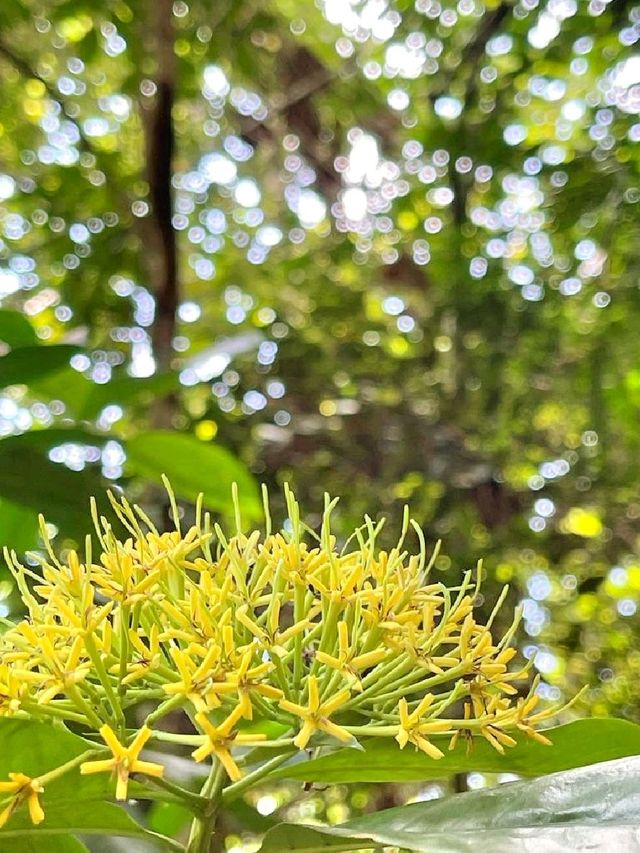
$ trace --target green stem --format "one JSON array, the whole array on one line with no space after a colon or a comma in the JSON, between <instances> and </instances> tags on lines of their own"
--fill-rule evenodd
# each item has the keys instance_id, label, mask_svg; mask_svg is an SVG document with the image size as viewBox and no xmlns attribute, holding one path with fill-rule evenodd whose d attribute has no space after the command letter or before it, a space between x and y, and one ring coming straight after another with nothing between
<instances>
[{"instance_id":1,"label":"green stem","mask_svg":"<svg viewBox=\"0 0 640 853\"><path fill-rule=\"evenodd\" d=\"M325 672L320 682L320 690L321 700L323 702L337 691L342 681L343 676L340 670L331 669L327 667Z\"/></svg>"},{"instance_id":2,"label":"green stem","mask_svg":"<svg viewBox=\"0 0 640 853\"><path fill-rule=\"evenodd\" d=\"M225 769L217 759L212 765L210 773L201 790L200 796L206 800L206 804L201 815L193 818L189 839L186 848L186 853L209 853L215 829L216 821L222 798L222 793L226 775Z\"/></svg>"},{"instance_id":3,"label":"green stem","mask_svg":"<svg viewBox=\"0 0 640 853\"><path fill-rule=\"evenodd\" d=\"M316 623L312 623L314 627L306 634L298 634L301 638L301 643L300 648L302 648L302 639L308 647L321 635L324 625L323 621ZM281 659L283 663L288 665L291 659L295 659L295 644L294 648L288 651Z\"/></svg>"},{"instance_id":4,"label":"green stem","mask_svg":"<svg viewBox=\"0 0 640 853\"><path fill-rule=\"evenodd\" d=\"M38 777L38 781L43 785L47 784L58 778L86 761L100 756L105 754L105 750L98 748L86 751L60 766Z\"/></svg>"},{"instance_id":5,"label":"green stem","mask_svg":"<svg viewBox=\"0 0 640 853\"><path fill-rule=\"evenodd\" d=\"M85 645L93 663L110 705L115 718L118 722L122 733L125 729L125 719L122 709L105 668L99 652L91 635L87 634L85 637Z\"/></svg>"},{"instance_id":6,"label":"green stem","mask_svg":"<svg viewBox=\"0 0 640 853\"><path fill-rule=\"evenodd\" d=\"M145 719L145 725L151 728L160 719L183 704L184 700L182 696L178 695L166 699L155 708Z\"/></svg>"},{"instance_id":7,"label":"green stem","mask_svg":"<svg viewBox=\"0 0 640 853\"><path fill-rule=\"evenodd\" d=\"M394 689L386 693L380 692L373 688L368 689L354 697L345 705L345 709L355 709L364 704L375 704L395 701L404 696L429 689L439 684L454 680L460 675L464 675L468 670L468 666L465 662L440 674L433 675L423 679L414 680L415 674L411 673L397 681L394 685Z\"/></svg>"},{"instance_id":8,"label":"green stem","mask_svg":"<svg viewBox=\"0 0 640 853\"><path fill-rule=\"evenodd\" d=\"M206 740L206 736L202 735L194 735L175 733L156 729L152 731L152 738L156 740L173 743L176 743L187 746L201 746Z\"/></svg>"},{"instance_id":9,"label":"green stem","mask_svg":"<svg viewBox=\"0 0 640 853\"><path fill-rule=\"evenodd\" d=\"M119 636L119 654L120 658L119 665L119 674L118 695L121 701L126 694L127 686L124 680L127 674L129 661L130 657L129 652L129 639L128 635L129 623L129 607L123 603L120 611ZM125 728L124 715L120 721L122 733L124 735Z\"/></svg>"},{"instance_id":10,"label":"green stem","mask_svg":"<svg viewBox=\"0 0 640 853\"><path fill-rule=\"evenodd\" d=\"M337 642L337 624L340 611L340 602L331 600L328 607L323 622L323 628L319 645L318 650L325 653L329 653L335 651L335 646ZM316 674L321 664L316 657L313 662L311 669L312 674Z\"/></svg>"},{"instance_id":11,"label":"green stem","mask_svg":"<svg viewBox=\"0 0 640 853\"><path fill-rule=\"evenodd\" d=\"M95 712L87 703L82 696L80 691L76 685L67 685L67 694L71 700L80 710L85 716L88 721L98 732L104 723Z\"/></svg>"},{"instance_id":12,"label":"green stem","mask_svg":"<svg viewBox=\"0 0 640 853\"><path fill-rule=\"evenodd\" d=\"M393 656L389 661L384 661L379 664L366 676L362 680L363 689L365 690L372 684L380 686L396 679L403 670L407 668L409 661L405 654L399 660Z\"/></svg>"},{"instance_id":13,"label":"green stem","mask_svg":"<svg viewBox=\"0 0 640 853\"><path fill-rule=\"evenodd\" d=\"M293 683L295 692L299 691L302 676L303 656L303 640L302 633L297 633L294 639L294 658ZM298 623L302 620L304 613L304 604L306 589L299 584L295 587L294 598L294 623Z\"/></svg>"},{"instance_id":14,"label":"green stem","mask_svg":"<svg viewBox=\"0 0 640 853\"><path fill-rule=\"evenodd\" d=\"M193 813L197 817L201 816L205 811L208 801L200 795L186 789L161 777L147 777L147 782L160 788L174 796L171 799L172 803L178 801Z\"/></svg>"},{"instance_id":15,"label":"green stem","mask_svg":"<svg viewBox=\"0 0 640 853\"><path fill-rule=\"evenodd\" d=\"M255 751L259 752L265 749L280 749L290 747L293 742L293 737L285 737L277 739L262 741L256 746L257 747L237 762L243 765L252 765L251 757Z\"/></svg>"},{"instance_id":16,"label":"green stem","mask_svg":"<svg viewBox=\"0 0 640 853\"><path fill-rule=\"evenodd\" d=\"M386 726L385 725L375 725L348 726L343 726L346 730L355 736L368 736L375 737L377 736L392 737L399 731L398 725Z\"/></svg>"},{"instance_id":17,"label":"green stem","mask_svg":"<svg viewBox=\"0 0 640 853\"><path fill-rule=\"evenodd\" d=\"M158 673L146 673L145 677L150 683L154 682L160 685L156 688L142 689L135 690L135 681L128 683L129 689L124 697L122 697L122 708L126 709L139 704L144 701L166 700L167 694L161 687L167 682Z\"/></svg>"},{"instance_id":18,"label":"green stem","mask_svg":"<svg viewBox=\"0 0 640 853\"><path fill-rule=\"evenodd\" d=\"M70 722L75 722L80 724L87 725L87 721L86 717L73 711L53 706L51 703L44 705L33 702L22 701L22 709L27 712L36 717L40 715L54 717L58 719L63 719Z\"/></svg>"},{"instance_id":19,"label":"green stem","mask_svg":"<svg viewBox=\"0 0 640 853\"><path fill-rule=\"evenodd\" d=\"M287 677L288 669L285 673L285 667L281 659L278 654L274 652L271 656L271 659L274 665L276 677L278 681L278 685L283 692L285 698L290 698L289 678Z\"/></svg>"},{"instance_id":20,"label":"green stem","mask_svg":"<svg viewBox=\"0 0 640 853\"><path fill-rule=\"evenodd\" d=\"M222 802L226 804L236 799L253 786L261 781L273 771L286 762L296 750L295 749L277 756L267 761L255 770L245 776L237 782L227 787L222 794Z\"/></svg>"}]
</instances>

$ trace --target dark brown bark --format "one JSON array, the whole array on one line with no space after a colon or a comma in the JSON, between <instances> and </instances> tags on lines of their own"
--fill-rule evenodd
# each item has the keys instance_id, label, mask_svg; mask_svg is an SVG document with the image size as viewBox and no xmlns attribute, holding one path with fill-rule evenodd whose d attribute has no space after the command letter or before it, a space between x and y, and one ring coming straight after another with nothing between
<instances>
[{"instance_id":1,"label":"dark brown bark","mask_svg":"<svg viewBox=\"0 0 640 853\"><path fill-rule=\"evenodd\" d=\"M153 332L154 354L160 368L166 368L170 359L179 289L178 279L176 235L172 225L173 197L171 181L174 144L174 135L171 114L174 98L173 86L166 79L158 82L157 101L152 122L150 126L148 175L158 250L158 276L155 282L156 316Z\"/></svg>"},{"instance_id":2,"label":"dark brown bark","mask_svg":"<svg viewBox=\"0 0 640 853\"><path fill-rule=\"evenodd\" d=\"M146 123L147 172L152 209L149 224L150 246L145 247L152 288L156 301L155 321L152 330L152 346L158 372L166 371L170 367L180 290L179 281L176 232L173 226L173 188L172 183L175 134L172 113L176 95L176 61L174 55L173 0L150 0L150 19L154 32L153 48L157 66L155 80L157 88L154 105ZM154 427L172 427L176 404L174 397L167 397L156 404L153 415Z\"/></svg>"}]
</instances>

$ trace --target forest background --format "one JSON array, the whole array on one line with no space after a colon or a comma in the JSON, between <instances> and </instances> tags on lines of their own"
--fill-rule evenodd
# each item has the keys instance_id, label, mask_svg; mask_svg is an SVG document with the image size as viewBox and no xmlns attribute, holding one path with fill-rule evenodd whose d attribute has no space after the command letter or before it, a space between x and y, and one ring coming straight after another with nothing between
<instances>
[{"instance_id":1,"label":"forest background","mask_svg":"<svg viewBox=\"0 0 640 853\"><path fill-rule=\"evenodd\" d=\"M508 604L523 606L522 649L542 676L544 698L561 699L587 683L578 713L640 719L638 608L640 597L639 518L640 315L638 209L640 198L640 5L622 0L519 0L515 2L280 0L41 2L2 0L0 21L0 543L24 552L40 546L37 512L44 512L58 550L68 548L86 532L88 496L121 487L163 516L160 475L169 475L179 499L192 500L202 490L208 507L223 516L231 511L231 482L238 481L246 521L260 522L259 481L269 485L277 518L283 515L282 486L290 482L305 509L319 520L324 491L342 497L334 517L340 531L352 530L365 513L388 516L391 542L407 502L430 543L443 539L434 574L452 585L481 558L488 609L505 583L510 585ZM19 601L7 572L1 586L3 616L15 613Z\"/></svg>"}]
</instances>

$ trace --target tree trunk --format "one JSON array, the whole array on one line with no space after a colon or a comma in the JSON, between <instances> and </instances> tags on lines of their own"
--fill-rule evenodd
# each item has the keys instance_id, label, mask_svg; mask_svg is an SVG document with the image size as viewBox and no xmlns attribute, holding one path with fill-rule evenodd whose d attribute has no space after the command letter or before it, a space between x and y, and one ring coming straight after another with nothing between
<instances>
[{"instance_id":1,"label":"tree trunk","mask_svg":"<svg viewBox=\"0 0 640 853\"><path fill-rule=\"evenodd\" d=\"M151 203L150 229L151 245L144 248L148 255L147 264L151 277L151 283L156 302L155 318L151 335L156 368L160 372L170 369L179 293L176 233L173 226L173 197L172 178L175 137L172 113L176 90L176 63L174 49L173 0L150 0L150 21L154 35L154 52L157 65L155 79L157 89L153 109L146 123L147 169ZM153 411L153 426L160 428L172 427L178 400L172 395L159 400Z\"/></svg>"}]
</instances>

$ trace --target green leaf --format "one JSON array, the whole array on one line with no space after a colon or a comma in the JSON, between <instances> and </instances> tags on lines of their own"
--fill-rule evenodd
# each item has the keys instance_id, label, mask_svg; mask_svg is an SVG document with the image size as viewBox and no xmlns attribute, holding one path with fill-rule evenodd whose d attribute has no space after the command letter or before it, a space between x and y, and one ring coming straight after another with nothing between
<instances>
[{"instance_id":1,"label":"green leaf","mask_svg":"<svg viewBox=\"0 0 640 853\"><path fill-rule=\"evenodd\" d=\"M125 407L132 406L148 406L153 400L174 390L178 382L176 373L157 374L151 377L139 378L128 376L121 368L119 373L114 372L113 378L108 383L100 384L94 382L88 377L70 367L31 382L32 391L44 400L59 399L64 401L67 413L79 420L94 420L104 407L112 403Z\"/></svg>"},{"instance_id":2,"label":"green leaf","mask_svg":"<svg viewBox=\"0 0 640 853\"><path fill-rule=\"evenodd\" d=\"M39 451L48 451L52 448L67 443L82 444L96 446L102 446L108 441L113 440L113 436L102 433L96 433L80 427L53 427L46 429L34 429L21 434L1 439L0 443L12 444L16 448L21 447Z\"/></svg>"},{"instance_id":3,"label":"green leaf","mask_svg":"<svg viewBox=\"0 0 640 853\"><path fill-rule=\"evenodd\" d=\"M135 837L152 840L153 836L139 824L120 806L84 796L82 778L78 777L77 784L72 785L69 779L65 795L66 803L59 799L53 802L43 794L41 799L45 813L45 818L41 824L34 826L25 810L21 809L17 811L0 831L0 844L15 838L33 838L41 835L56 836L60 834ZM69 796L69 791L73 791L73 797Z\"/></svg>"},{"instance_id":4,"label":"green leaf","mask_svg":"<svg viewBox=\"0 0 640 853\"><path fill-rule=\"evenodd\" d=\"M0 309L0 341L2 341L11 347L24 347L37 344L38 340L34 329L24 315L19 312L7 309Z\"/></svg>"},{"instance_id":5,"label":"green leaf","mask_svg":"<svg viewBox=\"0 0 640 853\"><path fill-rule=\"evenodd\" d=\"M122 808L104 800L112 799L113 784L108 774L82 777L78 767L46 785L41 800L46 817L41 824L33 825L25 808L19 808L0 831L0 849L50 851L68 848L55 846L55 841L75 834L104 836L112 835L142 838L159 841L141 826ZM39 776L64 764L92 747L90 743L60 726L26 720L2 718L0 722L0 779L7 779L9 772L23 772L30 776ZM28 843L33 845L33 839L47 839L55 839L49 846L22 846ZM85 849L77 846L68 846L70 852Z\"/></svg>"},{"instance_id":6,"label":"green leaf","mask_svg":"<svg viewBox=\"0 0 640 853\"><path fill-rule=\"evenodd\" d=\"M239 834L245 832L249 832L259 834L263 833L275 826L277 822L273 817L262 815L251 805L241 798L238 798L231 803L225 804L224 809L225 820L229 823L233 830Z\"/></svg>"},{"instance_id":7,"label":"green leaf","mask_svg":"<svg viewBox=\"0 0 640 853\"><path fill-rule=\"evenodd\" d=\"M432 779L467 772L515 773L524 776L536 776L633 755L640 754L640 726L625 720L607 719L584 719L547 730L545 734L554 743L551 747L523 737L514 748L507 749L502 756L482 738L474 739L472 750L468 751L461 741L453 752L446 751L447 738L440 743L446 755L440 760L433 760L420 751L407 747L402 751L392 739L371 739L362 742L364 749L355 760L353 750L341 749L310 761L303 761L278 769L271 778L289 778L330 783L373 782L402 782ZM432 737L433 742L440 742L440 738Z\"/></svg>"},{"instance_id":8,"label":"green leaf","mask_svg":"<svg viewBox=\"0 0 640 853\"><path fill-rule=\"evenodd\" d=\"M126 447L130 470L159 484L163 473L168 477L177 496L187 500L195 500L201 491L204 496L204 502L207 507L222 512L232 513L231 487L233 482L237 483L241 510L246 517L253 520L261 517L262 509L255 480L246 467L230 452L216 444L202 442L193 436L166 431L154 431L140 434L127 442Z\"/></svg>"},{"instance_id":9,"label":"green leaf","mask_svg":"<svg viewBox=\"0 0 640 853\"><path fill-rule=\"evenodd\" d=\"M640 843L640 757L634 757L580 768L530 781L519 782L382 811L332 827L308 827L290 824L281 824L266 834L261 853L279 853L283 850L313 853L394 846L423 853L468 853L489 850L493 853L560 853L564 851L638 851Z\"/></svg>"},{"instance_id":10,"label":"green leaf","mask_svg":"<svg viewBox=\"0 0 640 853\"><path fill-rule=\"evenodd\" d=\"M99 444L107 439L103 436L95 436L78 429L53 429L34 431L0 440L0 498L4 498L15 504L43 513L48 520L56 524L64 535L82 537L90 531L89 500L92 495L96 496L102 509L104 505L104 491L100 470L95 466L88 466L80 472L72 471L62 464L51 461L48 457L48 450L66 441Z\"/></svg>"},{"instance_id":11,"label":"green leaf","mask_svg":"<svg viewBox=\"0 0 640 853\"><path fill-rule=\"evenodd\" d=\"M57 834L55 835L47 835L41 834L37 836L35 834L31 836L24 836L17 838L11 840L11 849L12 853L87 853L88 849L81 841L70 835Z\"/></svg>"},{"instance_id":12,"label":"green leaf","mask_svg":"<svg viewBox=\"0 0 640 853\"><path fill-rule=\"evenodd\" d=\"M67 366L71 357L81 349L70 345L53 345L45 347L37 346L26 346L14 349L0 359L0 388L15 384L27 384L47 374L52 373Z\"/></svg>"},{"instance_id":13,"label":"green leaf","mask_svg":"<svg viewBox=\"0 0 640 853\"><path fill-rule=\"evenodd\" d=\"M38 520L36 511L13 502L3 497L0 501L0 545L9 545L19 553L23 553L30 549L36 547L38 539Z\"/></svg>"},{"instance_id":14,"label":"green leaf","mask_svg":"<svg viewBox=\"0 0 640 853\"><path fill-rule=\"evenodd\" d=\"M65 406L65 414L78 420L91 418L83 414L85 407L91 408L88 403L96 387L100 387L84 374L68 366L33 380L30 384L30 392L40 400L62 400Z\"/></svg>"},{"instance_id":15,"label":"green leaf","mask_svg":"<svg viewBox=\"0 0 640 853\"><path fill-rule=\"evenodd\" d=\"M0 778L5 780L9 772L23 772L30 776L41 774L81 754L92 746L88 741L70 732L63 726L7 717L1 717L0 722ZM60 784L55 782L51 785Z\"/></svg>"},{"instance_id":16,"label":"green leaf","mask_svg":"<svg viewBox=\"0 0 640 853\"><path fill-rule=\"evenodd\" d=\"M165 373L148 377L140 378L123 375L115 376L110 382L103 384L90 383L92 390L79 414L82 419L91 419L97 416L104 407L112 403L122 406L141 404L148 404L174 390L178 384L177 375L173 373Z\"/></svg>"},{"instance_id":17,"label":"green leaf","mask_svg":"<svg viewBox=\"0 0 640 853\"><path fill-rule=\"evenodd\" d=\"M191 812L180 803L170 802L154 802L151 807L147 819L149 828L154 831L170 836L174 837L180 833L190 822L193 816Z\"/></svg>"}]
</instances>

